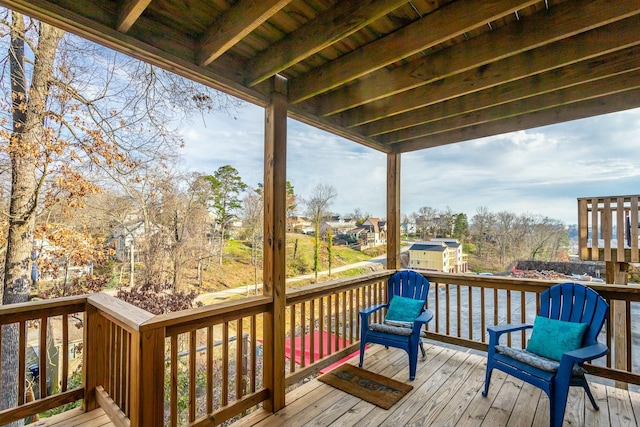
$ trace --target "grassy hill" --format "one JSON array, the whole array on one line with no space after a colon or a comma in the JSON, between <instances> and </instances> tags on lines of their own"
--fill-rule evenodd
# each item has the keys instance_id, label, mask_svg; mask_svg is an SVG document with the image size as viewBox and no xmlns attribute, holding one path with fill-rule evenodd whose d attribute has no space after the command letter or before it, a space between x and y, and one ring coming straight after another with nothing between
<instances>
[{"instance_id":1,"label":"grassy hill","mask_svg":"<svg viewBox=\"0 0 640 427\"><path fill-rule=\"evenodd\" d=\"M203 285L198 290L208 292L233 288L244 285L262 282L262 265L258 265L257 278L254 266L251 263L251 249L247 242L231 240L226 245L222 266L215 258L203 272ZM294 277L300 275L313 273L314 237L301 234L287 234L287 277ZM378 253L365 253L351 249L345 246L334 246L332 268L367 260ZM196 265L194 265L187 271L183 284L187 287L197 287ZM321 242L320 257L320 270L325 270L329 268L327 248L326 242Z\"/></svg>"}]
</instances>

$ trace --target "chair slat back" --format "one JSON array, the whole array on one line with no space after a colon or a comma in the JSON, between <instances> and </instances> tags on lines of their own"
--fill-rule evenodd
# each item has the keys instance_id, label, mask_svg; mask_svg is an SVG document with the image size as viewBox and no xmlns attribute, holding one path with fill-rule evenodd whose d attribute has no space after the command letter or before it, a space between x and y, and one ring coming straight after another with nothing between
<instances>
[{"instance_id":1,"label":"chair slat back","mask_svg":"<svg viewBox=\"0 0 640 427\"><path fill-rule=\"evenodd\" d=\"M388 301L390 302L395 295L400 295L404 297L426 301L429 289L430 283L425 277L414 271L408 270L404 270L396 273L389 278L387 285L387 289Z\"/></svg>"},{"instance_id":2,"label":"chair slat back","mask_svg":"<svg viewBox=\"0 0 640 427\"><path fill-rule=\"evenodd\" d=\"M609 304L598 294L592 289L577 283L561 283L550 288L541 293L540 298L540 310L539 315L552 319L588 324L583 340L583 346L591 345L597 343L597 337L601 330L609 310Z\"/></svg>"}]
</instances>

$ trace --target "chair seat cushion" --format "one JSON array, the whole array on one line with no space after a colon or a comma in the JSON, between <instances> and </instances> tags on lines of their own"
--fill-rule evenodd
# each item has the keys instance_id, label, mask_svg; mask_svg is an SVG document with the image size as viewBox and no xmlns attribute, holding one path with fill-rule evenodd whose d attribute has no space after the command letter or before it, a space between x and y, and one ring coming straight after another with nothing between
<instances>
[{"instance_id":1,"label":"chair seat cushion","mask_svg":"<svg viewBox=\"0 0 640 427\"><path fill-rule=\"evenodd\" d=\"M369 325L370 330L397 335L406 336L410 336L412 333L412 328L394 326L386 324L373 323Z\"/></svg>"},{"instance_id":2,"label":"chair seat cushion","mask_svg":"<svg viewBox=\"0 0 640 427\"><path fill-rule=\"evenodd\" d=\"M513 348L506 346L498 345L494 347L497 352L516 360L542 370L549 372L557 372L559 368L560 364L559 362L530 352L526 350ZM584 376L586 370L581 366L574 364L572 371L572 376Z\"/></svg>"}]
</instances>

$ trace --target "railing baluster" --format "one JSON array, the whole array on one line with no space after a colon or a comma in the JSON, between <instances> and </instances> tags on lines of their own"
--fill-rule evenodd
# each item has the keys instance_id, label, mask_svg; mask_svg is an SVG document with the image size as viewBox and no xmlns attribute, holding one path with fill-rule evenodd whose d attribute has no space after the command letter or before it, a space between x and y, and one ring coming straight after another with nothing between
<instances>
[{"instance_id":1,"label":"railing baluster","mask_svg":"<svg viewBox=\"0 0 640 427\"><path fill-rule=\"evenodd\" d=\"M318 350L319 358L321 359L325 356L324 350L325 346L324 345L324 337L325 325L324 318L325 320L324 313L324 302L325 298L321 297L319 301L319 345Z\"/></svg>"},{"instance_id":2,"label":"railing baluster","mask_svg":"<svg viewBox=\"0 0 640 427\"><path fill-rule=\"evenodd\" d=\"M439 283L435 283L435 331L436 333L440 333L440 306L439 308L440 303L439 288Z\"/></svg>"},{"instance_id":3,"label":"railing baluster","mask_svg":"<svg viewBox=\"0 0 640 427\"><path fill-rule=\"evenodd\" d=\"M455 285L456 287L456 313L457 317L456 321L457 331L457 337L461 337L461 326L462 322L461 311L461 294L460 290L461 290L459 285Z\"/></svg>"},{"instance_id":4,"label":"railing baluster","mask_svg":"<svg viewBox=\"0 0 640 427\"><path fill-rule=\"evenodd\" d=\"M40 394L39 398L42 399L48 395L47 390L47 359L48 361L47 352L47 323L48 318L44 315L40 320L40 334L39 363L39 384ZM19 388L24 388L21 384Z\"/></svg>"},{"instance_id":5,"label":"railing baluster","mask_svg":"<svg viewBox=\"0 0 640 427\"><path fill-rule=\"evenodd\" d=\"M68 386L69 366L69 339L68 316L66 313L62 315L62 368L61 389L62 393L63 392L67 391Z\"/></svg>"},{"instance_id":6,"label":"railing baluster","mask_svg":"<svg viewBox=\"0 0 640 427\"><path fill-rule=\"evenodd\" d=\"M446 335L450 335L450 287L449 283L445 283L445 316L446 326L445 331L446 329Z\"/></svg>"},{"instance_id":7,"label":"railing baluster","mask_svg":"<svg viewBox=\"0 0 640 427\"><path fill-rule=\"evenodd\" d=\"M511 324L511 290L507 290L506 293L507 298L506 299L506 306L507 304L506 313L506 320L507 324ZM507 345L511 347L512 339L511 334L507 334Z\"/></svg>"},{"instance_id":8,"label":"railing baluster","mask_svg":"<svg viewBox=\"0 0 640 427\"><path fill-rule=\"evenodd\" d=\"M207 345L206 354L206 409L207 415L213 411L213 391L214 387L213 378L213 361L214 327L213 325L209 325L206 330Z\"/></svg>"},{"instance_id":9,"label":"railing baluster","mask_svg":"<svg viewBox=\"0 0 640 427\"><path fill-rule=\"evenodd\" d=\"M526 295L524 291L520 291L521 298L521 302L520 300L521 308L521 323L526 323ZM525 330L521 330L521 348L526 348L526 334Z\"/></svg>"},{"instance_id":10,"label":"railing baluster","mask_svg":"<svg viewBox=\"0 0 640 427\"><path fill-rule=\"evenodd\" d=\"M19 324L19 338L18 361L18 381L23 383L18 385L18 406L24 405L25 401L25 387L24 383L26 379L26 354L27 332L27 327L25 321L21 321ZM7 328L11 327L11 325L8 325Z\"/></svg>"},{"instance_id":11,"label":"railing baluster","mask_svg":"<svg viewBox=\"0 0 640 427\"><path fill-rule=\"evenodd\" d=\"M626 368L628 372L633 372L632 357L632 335L631 324L632 326L631 319L631 302L627 302L625 305L626 309L625 317L626 317L625 327L626 349L626 361L627 366Z\"/></svg>"},{"instance_id":12,"label":"railing baluster","mask_svg":"<svg viewBox=\"0 0 640 427\"><path fill-rule=\"evenodd\" d=\"M471 286L467 286L468 298L468 338L473 341L473 299L472 294L473 296L473 290Z\"/></svg>"},{"instance_id":13,"label":"railing baluster","mask_svg":"<svg viewBox=\"0 0 640 427\"><path fill-rule=\"evenodd\" d=\"M295 343L296 333L296 321L295 316L296 312L295 307L295 303L289 307L290 322L289 343L290 350L289 367L291 373L295 372L296 369L295 364L295 353L296 347Z\"/></svg>"},{"instance_id":14,"label":"railing baluster","mask_svg":"<svg viewBox=\"0 0 640 427\"><path fill-rule=\"evenodd\" d=\"M333 352L332 348L332 344L333 344L331 339L332 335L333 318L332 313L332 295L327 295L327 333L328 331L327 338L327 353L329 356Z\"/></svg>"},{"instance_id":15,"label":"railing baluster","mask_svg":"<svg viewBox=\"0 0 640 427\"><path fill-rule=\"evenodd\" d=\"M118 326L114 328L114 376L113 393L111 396L115 402L119 402L121 396L120 387L121 383L120 379L121 371L122 348L121 344L122 328Z\"/></svg>"},{"instance_id":16,"label":"railing baluster","mask_svg":"<svg viewBox=\"0 0 640 427\"><path fill-rule=\"evenodd\" d=\"M236 338L236 394L235 399L238 400L244 396L244 375L246 367L244 361L244 345L243 322L243 318L237 319Z\"/></svg>"},{"instance_id":17,"label":"railing baluster","mask_svg":"<svg viewBox=\"0 0 640 427\"><path fill-rule=\"evenodd\" d=\"M178 373L178 339L177 335L172 335L170 339L170 387L171 391L170 394L170 423L171 427L176 427L178 424Z\"/></svg>"},{"instance_id":18,"label":"railing baluster","mask_svg":"<svg viewBox=\"0 0 640 427\"><path fill-rule=\"evenodd\" d=\"M499 320L499 308L498 289L494 287L493 292L494 290L493 295L494 295L493 300L494 320L494 325L497 325Z\"/></svg>"},{"instance_id":19,"label":"railing baluster","mask_svg":"<svg viewBox=\"0 0 640 427\"><path fill-rule=\"evenodd\" d=\"M354 292L352 288L349 292L349 342L354 342Z\"/></svg>"},{"instance_id":20,"label":"railing baluster","mask_svg":"<svg viewBox=\"0 0 640 427\"><path fill-rule=\"evenodd\" d=\"M250 390L253 394L256 390L256 379L257 375L256 370L257 365L256 356L256 352L257 332L256 334L257 326L256 327L257 322L256 315L251 316L250 337L251 364L250 371L251 369L250 382Z\"/></svg>"},{"instance_id":21,"label":"railing baluster","mask_svg":"<svg viewBox=\"0 0 640 427\"><path fill-rule=\"evenodd\" d=\"M189 334L189 355L188 359L189 379L189 406L188 410L189 422L194 422L196 415L196 334L197 330L192 330Z\"/></svg>"},{"instance_id":22,"label":"railing baluster","mask_svg":"<svg viewBox=\"0 0 640 427\"><path fill-rule=\"evenodd\" d=\"M309 324L310 332L309 330L310 337L309 335L310 347L309 345L310 362L312 365L315 361L315 355L316 347L315 338L316 326L315 299L311 299L309 302L309 307L310 305L309 311L310 313Z\"/></svg>"},{"instance_id":23,"label":"railing baluster","mask_svg":"<svg viewBox=\"0 0 640 427\"><path fill-rule=\"evenodd\" d=\"M361 288L357 288L356 291L356 332L357 336L359 336L360 330L360 317L359 313L362 308L364 308L361 299Z\"/></svg>"},{"instance_id":24,"label":"railing baluster","mask_svg":"<svg viewBox=\"0 0 640 427\"><path fill-rule=\"evenodd\" d=\"M229 402L228 398L229 396L229 322L225 321L223 324L222 337L222 381L222 406L227 406Z\"/></svg>"},{"instance_id":25,"label":"railing baluster","mask_svg":"<svg viewBox=\"0 0 640 427\"><path fill-rule=\"evenodd\" d=\"M486 303L486 295L485 297L486 288L480 288L481 294L480 293L481 303L481 339L482 343L486 343L486 309L485 311Z\"/></svg>"},{"instance_id":26,"label":"railing baluster","mask_svg":"<svg viewBox=\"0 0 640 427\"><path fill-rule=\"evenodd\" d=\"M335 311L334 318L334 328L333 332L334 336L334 351L338 351L340 347L339 348L340 330L340 293L335 294L334 307Z\"/></svg>"},{"instance_id":27,"label":"railing baluster","mask_svg":"<svg viewBox=\"0 0 640 427\"><path fill-rule=\"evenodd\" d=\"M305 354L306 348L306 307L305 302L301 302L300 305L300 355L300 366L301 368L306 366L305 360L306 358ZM295 354L295 352L292 352L291 355L292 359Z\"/></svg>"}]
</instances>

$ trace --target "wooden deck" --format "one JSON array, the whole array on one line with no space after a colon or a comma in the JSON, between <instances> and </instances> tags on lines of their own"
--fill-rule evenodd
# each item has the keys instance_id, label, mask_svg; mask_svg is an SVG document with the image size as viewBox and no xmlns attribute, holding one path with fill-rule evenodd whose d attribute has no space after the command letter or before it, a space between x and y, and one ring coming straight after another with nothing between
<instances>
[{"instance_id":1,"label":"wooden deck","mask_svg":"<svg viewBox=\"0 0 640 427\"><path fill-rule=\"evenodd\" d=\"M250 426L425 426L495 427L506 426L549 426L548 399L540 390L495 370L489 394L486 398L481 395L485 372L485 356L426 344L427 358L419 359L416 379L412 383L408 379L407 355L403 351L374 345L367 351L364 368L412 385L414 389L390 410L384 410L316 380L311 381L286 394L286 408L273 415L258 411L234 424L233 427ZM591 382L592 391L600 407L599 411L594 411L581 388L572 387L563 426L640 426L640 393L630 392ZM347 363L358 364L355 356Z\"/></svg>"},{"instance_id":2,"label":"wooden deck","mask_svg":"<svg viewBox=\"0 0 640 427\"><path fill-rule=\"evenodd\" d=\"M81 408L77 408L49 418L43 419L29 426L35 427L114 427L114 423L112 422L101 408L85 413Z\"/></svg>"}]
</instances>

